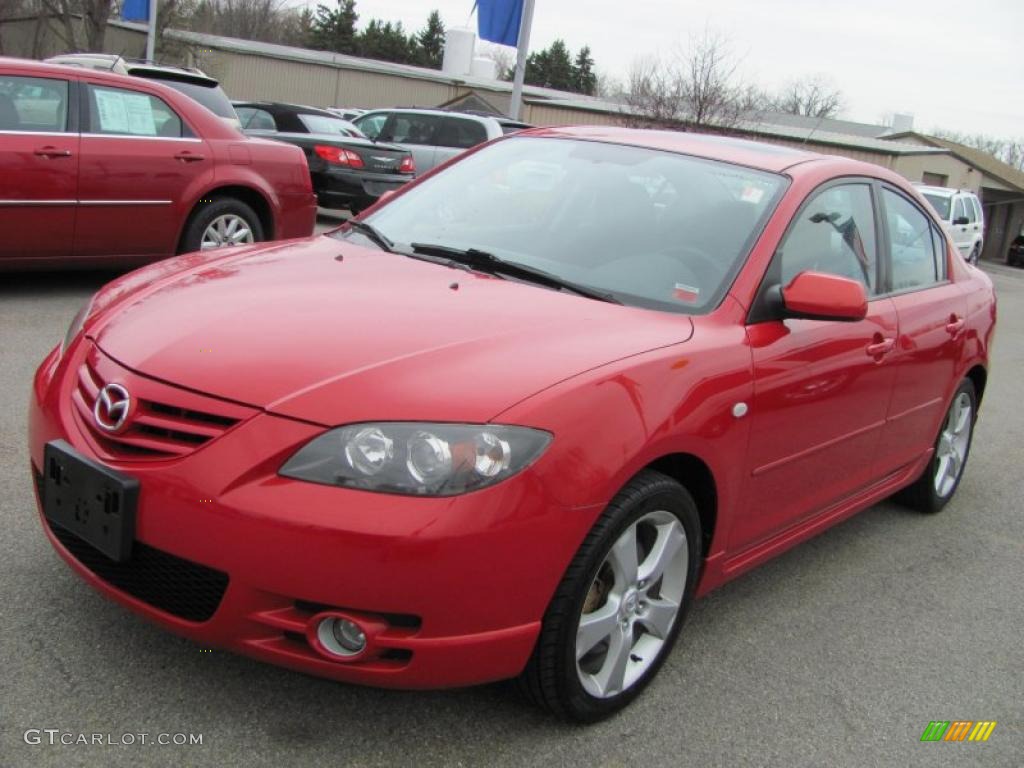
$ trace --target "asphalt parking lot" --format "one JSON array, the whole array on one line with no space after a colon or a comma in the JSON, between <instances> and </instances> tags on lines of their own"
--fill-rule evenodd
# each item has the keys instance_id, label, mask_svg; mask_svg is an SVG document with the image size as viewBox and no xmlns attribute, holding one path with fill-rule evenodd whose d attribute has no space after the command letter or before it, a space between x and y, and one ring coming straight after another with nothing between
<instances>
[{"instance_id":1,"label":"asphalt parking lot","mask_svg":"<svg viewBox=\"0 0 1024 768\"><path fill-rule=\"evenodd\" d=\"M72 574L46 543L35 513L25 442L25 406L34 367L61 337L76 310L111 274L0 275L0 389L6 406L0 409L0 660L0 766L464 765L709 766L1024 766L1024 474L1020 470L1024 409L1020 407L1024 365L1024 271L990 267L1000 295L1000 322L992 371L966 476L954 502L939 516L921 516L883 503L724 587L696 605L675 651L646 694L617 718L592 727L566 727L518 702L503 685L448 692L404 693L343 686L200 647L159 630L100 597ZM71 734L202 734L202 746L53 745L24 743L27 729L54 729ZM929 720L997 720L988 743L919 743Z\"/></svg>"}]
</instances>

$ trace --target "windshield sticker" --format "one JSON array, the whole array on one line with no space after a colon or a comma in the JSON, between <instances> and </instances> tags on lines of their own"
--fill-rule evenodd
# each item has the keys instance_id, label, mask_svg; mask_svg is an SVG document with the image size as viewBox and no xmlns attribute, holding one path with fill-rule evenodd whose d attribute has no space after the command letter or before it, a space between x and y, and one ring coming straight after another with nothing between
<instances>
[{"instance_id":1,"label":"windshield sticker","mask_svg":"<svg viewBox=\"0 0 1024 768\"><path fill-rule=\"evenodd\" d=\"M700 288L676 282L673 294L676 300L688 303L695 303L699 301Z\"/></svg>"},{"instance_id":2,"label":"windshield sticker","mask_svg":"<svg viewBox=\"0 0 1024 768\"><path fill-rule=\"evenodd\" d=\"M741 196L742 200L756 205L760 203L764 195L764 191L762 188L751 185L746 185L743 189Z\"/></svg>"}]
</instances>

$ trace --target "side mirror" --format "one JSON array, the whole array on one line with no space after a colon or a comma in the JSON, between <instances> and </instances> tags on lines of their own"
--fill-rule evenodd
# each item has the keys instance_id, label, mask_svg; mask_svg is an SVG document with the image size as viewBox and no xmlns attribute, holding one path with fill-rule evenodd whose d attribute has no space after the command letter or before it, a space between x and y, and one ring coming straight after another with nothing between
<instances>
[{"instance_id":1,"label":"side mirror","mask_svg":"<svg viewBox=\"0 0 1024 768\"><path fill-rule=\"evenodd\" d=\"M969 224L969 220L967 216L962 216L957 218L952 222L954 226L960 226Z\"/></svg>"},{"instance_id":2,"label":"side mirror","mask_svg":"<svg viewBox=\"0 0 1024 768\"><path fill-rule=\"evenodd\" d=\"M867 312L867 296L863 284L858 281L834 275L809 271L805 271L796 275L789 284L781 289L781 297L784 308L783 315L787 317L807 319L845 321L850 322L865 319Z\"/></svg>"}]
</instances>

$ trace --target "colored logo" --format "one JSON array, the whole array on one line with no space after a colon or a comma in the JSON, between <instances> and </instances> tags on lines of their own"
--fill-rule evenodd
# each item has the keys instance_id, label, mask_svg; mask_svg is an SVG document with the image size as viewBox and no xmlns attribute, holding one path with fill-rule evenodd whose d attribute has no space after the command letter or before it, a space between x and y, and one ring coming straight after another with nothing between
<instances>
[{"instance_id":1,"label":"colored logo","mask_svg":"<svg viewBox=\"0 0 1024 768\"><path fill-rule=\"evenodd\" d=\"M954 742L972 741L983 742L989 739L997 723L996 721L931 721L925 729L920 739L923 742L947 741Z\"/></svg>"}]
</instances>

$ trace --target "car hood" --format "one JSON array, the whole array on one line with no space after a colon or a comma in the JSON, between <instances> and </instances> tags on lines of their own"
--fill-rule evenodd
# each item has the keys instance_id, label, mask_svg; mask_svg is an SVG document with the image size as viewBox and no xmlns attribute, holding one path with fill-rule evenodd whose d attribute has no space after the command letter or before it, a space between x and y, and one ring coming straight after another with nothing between
<instances>
[{"instance_id":1,"label":"car hood","mask_svg":"<svg viewBox=\"0 0 1024 768\"><path fill-rule=\"evenodd\" d=\"M133 371L176 385L324 425L376 419L486 421L521 400L564 379L624 357L688 340L694 327L687 316L621 306L391 254L320 236L210 261L136 291L109 305L87 333L106 354Z\"/></svg>"}]
</instances>

